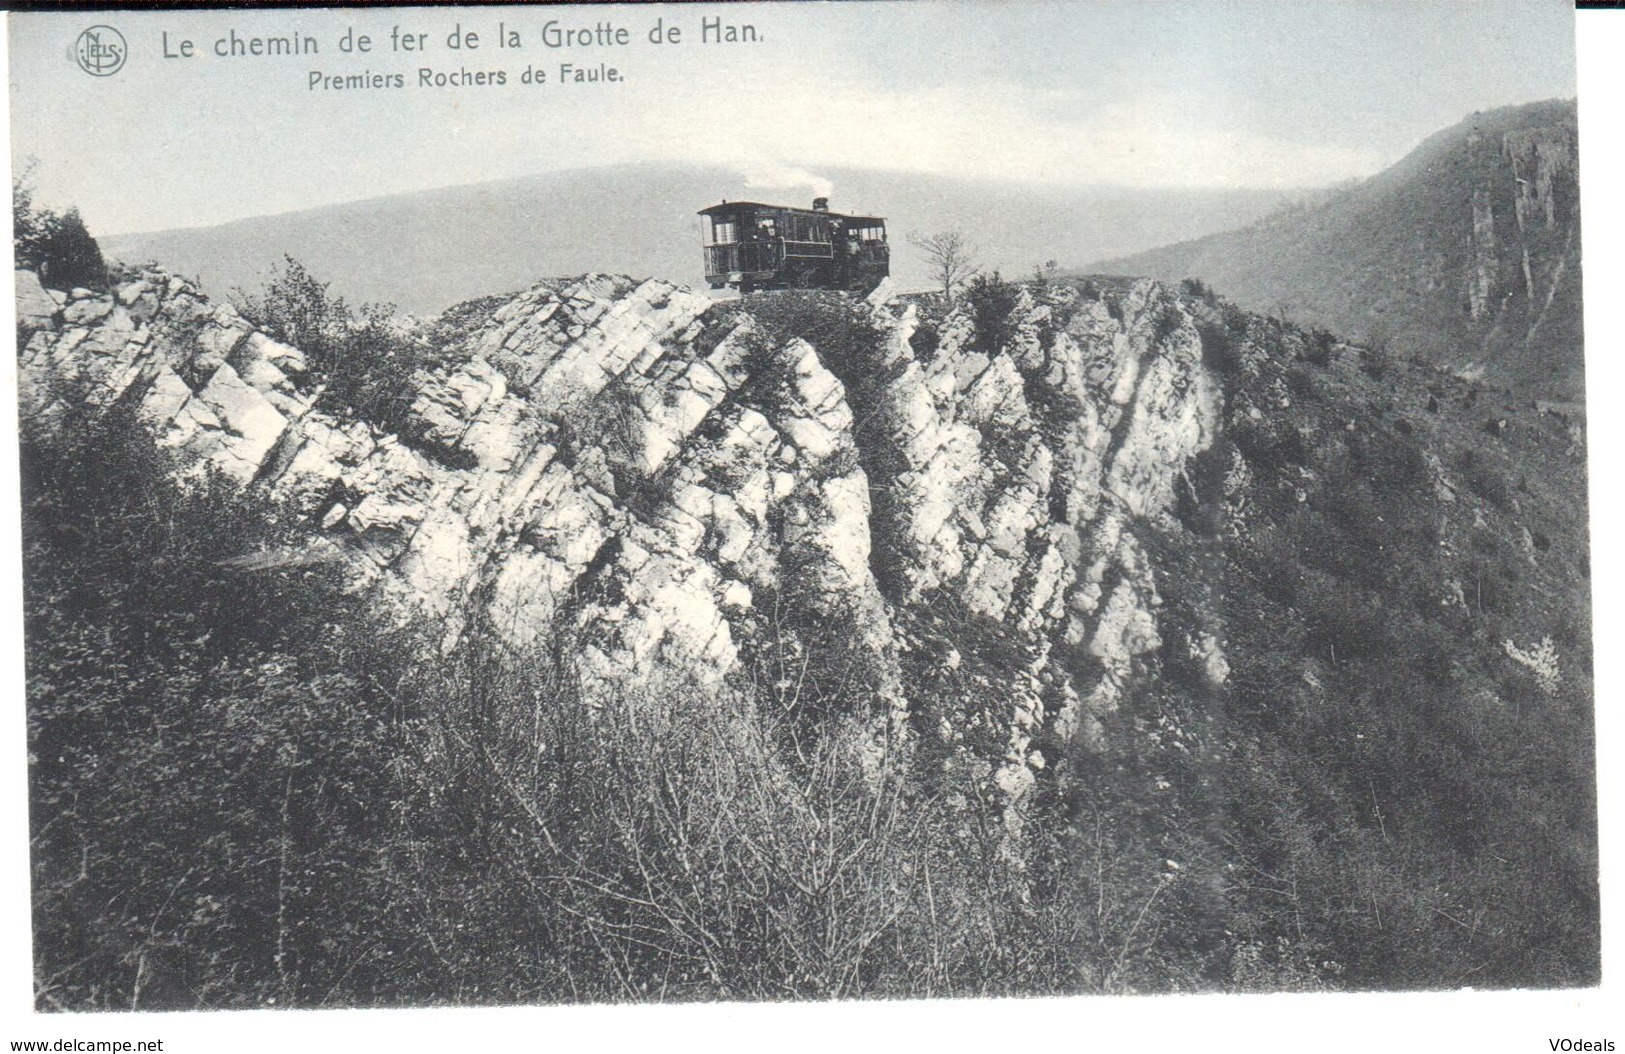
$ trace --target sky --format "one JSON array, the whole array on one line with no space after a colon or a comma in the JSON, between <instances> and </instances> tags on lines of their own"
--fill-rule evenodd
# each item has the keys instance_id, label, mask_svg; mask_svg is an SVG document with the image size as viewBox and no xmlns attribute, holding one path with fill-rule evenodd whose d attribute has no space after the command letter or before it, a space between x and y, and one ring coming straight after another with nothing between
<instances>
[{"instance_id":1,"label":"sky","mask_svg":"<svg viewBox=\"0 0 1625 1054\"><path fill-rule=\"evenodd\" d=\"M375 196L601 164L654 160L729 165L762 189L829 191L821 170L848 167L1072 185L1238 188L1307 188L1370 175L1473 110L1574 94L1573 8L1561 0L1335 3L1282 0L1049 0L871 0L855 3L594 6L583 8L519 8L16 13L10 16L13 162L37 159L33 180L45 203L77 206L98 235L193 226ZM115 74L90 77L75 61L75 40L95 22L110 24L128 41L127 60ZM233 31L241 37L314 36L317 55L216 57L215 43ZM402 89L312 90L315 74L402 73ZM545 47L546 22L563 29L625 28L629 43ZM419 69L505 72L506 85L435 88L417 85ZM703 18L755 26L756 43L708 43L699 39ZM559 83L560 63L618 69L619 82ZM348 30L372 38L370 54L341 53L336 45ZM424 36L424 52L392 51L394 29ZM447 36L456 28L480 34L478 50L447 48ZM685 34L677 45L647 40L657 21ZM498 26L520 33L520 48L497 48ZM547 72L547 84L522 83L530 68ZM188 39L198 55L169 58Z\"/></svg>"}]
</instances>

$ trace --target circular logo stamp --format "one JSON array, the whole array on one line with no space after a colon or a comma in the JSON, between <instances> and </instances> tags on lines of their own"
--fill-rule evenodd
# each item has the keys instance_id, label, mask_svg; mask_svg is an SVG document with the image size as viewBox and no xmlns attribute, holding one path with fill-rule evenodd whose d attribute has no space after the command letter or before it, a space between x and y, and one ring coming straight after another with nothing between
<instances>
[{"instance_id":1,"label":"circular logo stamp","mask_svg":"<svg viewBox=\"0 0 1625 1054\"><path fill-rule=\"evenodd\" d=\"M128 50L125 39L119 31L103 24L86 28L75 41L74 56L77 63L84 72L99 77L111 76L119 71L126 61Z\"/></svg>"}]
</instances>

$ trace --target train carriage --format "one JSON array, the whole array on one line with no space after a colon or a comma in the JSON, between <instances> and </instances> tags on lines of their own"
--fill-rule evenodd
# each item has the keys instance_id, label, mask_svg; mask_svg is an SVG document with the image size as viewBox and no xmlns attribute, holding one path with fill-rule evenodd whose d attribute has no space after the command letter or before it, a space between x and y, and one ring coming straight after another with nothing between
<instances>
[{"instance_id":1,"label":"train carriage","mask_svg":"<svg viewBox=\"0 0 1625 1054\"><path fill-rule=\"evenodd\" d=\"M700 210L706 281L714 288L733 286L746 293L759 289L831 289L867 293L889 274L889 249L883 217L849 215L830 212L827 198L815 198L811 210L746 201L726 202Z\"/></svg>"}]
</instances>

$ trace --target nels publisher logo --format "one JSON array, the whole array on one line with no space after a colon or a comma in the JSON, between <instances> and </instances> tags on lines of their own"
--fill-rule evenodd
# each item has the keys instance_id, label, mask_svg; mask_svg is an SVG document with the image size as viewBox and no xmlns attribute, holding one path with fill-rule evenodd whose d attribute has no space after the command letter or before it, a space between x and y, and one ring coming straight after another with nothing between
<instances>
[{"instance_id":1,"label":"nels publisher logo","mask_svg":"<svg viewBox=\"0 0 1625 1054\"><path fill-rule=\"evenodd\" d=\"M105 77L117 73L125 63L128 49L125 39L119 31L107 25L97 25L86 29L78 37L74 46L74 58L83 71L94 76Z\"/></svg>"}]
</instances>

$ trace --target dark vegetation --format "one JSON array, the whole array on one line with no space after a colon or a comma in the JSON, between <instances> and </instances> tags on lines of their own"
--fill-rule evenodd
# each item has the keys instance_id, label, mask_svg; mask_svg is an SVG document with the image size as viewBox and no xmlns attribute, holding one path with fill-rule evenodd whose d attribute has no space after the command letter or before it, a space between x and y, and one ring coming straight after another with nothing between
<instances>
[{"instance_id":1,"label":"dark vegetation","mask_svg":"<svg viewBox=\"0 0 1625 1054\"><path fill-rule=\"evenodd\" d=\"M265 571L247 580L221 569L220 562L282 540L268 509L211 477L182 489L125 404L101 415L70 411L49 434L30 424L22 434L25 588L37 997L46 1008L222 1005L298 999L300 977L336 981L337 958L320 971L321 942L355 946L354 934L375 920L360 907L378 902L364 887L368 835L388 826L388 804L375 796L390 763L379 753L390 719L353 691L372 654L329 568Z\"/></svg>"},{"instance_id":2,"label":"dark vegetation","mask_svg":"<svg viewBox=\"0 0 1625 1054\"><path fill-rule=\"evenodd\" d=\"M1346 986L1587 984L1596 982L1599 952L1584 465L1562 421L1522 408L1486 442L1480 388L1397 358L1387 348L1339 349L1331 335L1253 316L1244 327L1225 324L1223 306L1198 323L1210 361L1225 376L1229 422L1225 440L1199 465L1181 517L1199 543L1174 535L1161 540L1172 616L1223 635L1234 672L1205 732L1213 779L1221 780L1231 929L1256 941L1268 962L1336 963L1335 983ZM1561 659L1561 683L1551 684L1509 658L1506 641L1525 650L1548 635ZM1208 595L1212 575L1178 574L1179 564L1223 566L1224 592ZM1251 478L1244 491L1226 496L1224 475L1242 464ZM1263 354L1233 355L1241 340Z\"/></svg>"},{"instance_id":3,"label":"dark vegetation","mask_svg":"<svg viewBox=\"0 0 1625 1054\"><path fill-rule=\"evenodd\" d=\"M975 326L974 348L984 354L991 355L1007 345L1014 334L1016 323L1017 286L1004 280L998 271L988 274L980 274L970 280L966 289L966 298Z\"/></svg>"},{"instance_id":4,"label":"dark vegetation","mask_svg":"<svg viewBox=\"0 0 1625 1054\"><path fill-rule=\"evenodd\" d=\"M1158 963L1157 987L1332 988L1581 985L1596 982L1599 944L1588 576L1584 462L1569 424L1509 397L1398 357L1383 339L1348 347L1329 332L1244 313L1192 280L1179 307L1196 323L1205 362L1224 382L1228 424L1220 441L1188 463L1170 524L1136 529L1157 565L1165 645L1136 696L1105 719L1103 753L1051 741L1042 748L1053 761L1039 785L1041 824L1066 833L1072 852L1059 874L1087 873L1101 857L1123 863L1116 888L1146 903L1144 961ZM936 607L928 619L972 658L950 676L928 662L906 672L935 716L940 711L970 736L1000 674L957 694L937 684L1001 665L1002 629ZM1209 682L1194 647L1205 634L1222 641L1232 672L1222 687ZM1526 654L1549 635L1559 677L1553 682L1509 656L1508 642ZM1073 287L1121 318L1111 280L1083 280ZM1179 312L1165 305L1153 319L1154 336L1173 331Z\"/></svg>"},{"instance_id":5,"label":"dark vegetation","mask_svg":"<svg viewBox=\"0 0 1625 1054\"><path fill-rule=\"evenodd\" d=\"M59 289L82 287L99 290L108 287L108 269L99 246L86 227L76 206L60 212L36 203L30 165L15 177L13 183L14 252L17 266L36 270L43 282Z\"/></svg>"},{"instance_id":6,"label":"dark vegetation","mask_svg":"<svg viewBox=\"0 0 1625 1054\"><path fill-rule=\"evenodd\" d=\"M330 291L330 283L319 280L298 261L286 256L260 293L236 292L236 308L267 335L304 351L311 368L306 383L325 385L318 406L335 415L356 417L410 440L414 438L415 421L409 414L415 388L412 376L430 363L429 346L405 330L397 320L394 305L366 305L357 309Z\"/></svg>"},{"instance_id":7,"label":"dark vegetation","mask_svg":"<svg viewBox=\"0 0 1625 1054\"><path fill-rule=\"evenodd\" d=\"M478 642L497 639L476 625L469 647L444 658L415 629L389 630L344 596L332 567L236 572L222 561L292 540L291 517L209 480L181 487L125 406L23 436L30 744L38 1004L45 1009L963 994L1114 988L1156 980L1135 928L1137 903L1068 886L1044 888L1002 851L998 816L962 777L919 782L899 751L867 758L853 746L866 717L829 673L798 679L800 714L781 708L784 678L717 694L679 683L649 686L635 697L587 698L560 671L568 640L551 658L504 655ZM788 649L777 668L805 671Z\"/></svg>"}]
</instances>

